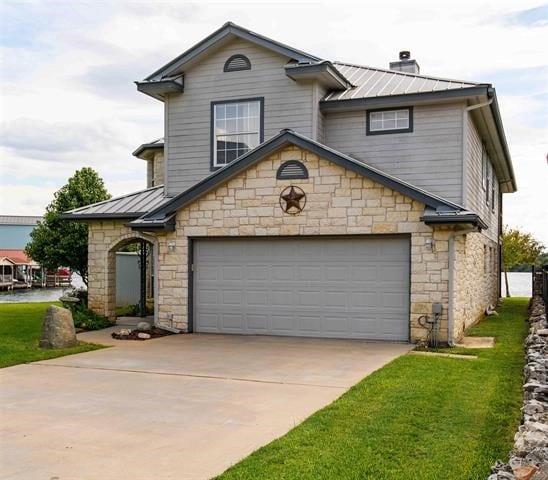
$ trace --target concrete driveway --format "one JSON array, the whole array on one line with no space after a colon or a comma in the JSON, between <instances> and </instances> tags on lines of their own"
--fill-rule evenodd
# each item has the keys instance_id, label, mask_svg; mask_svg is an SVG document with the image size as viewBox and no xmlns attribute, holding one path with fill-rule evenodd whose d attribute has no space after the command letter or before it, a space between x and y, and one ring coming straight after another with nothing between
<instances>
[{"instance_id":1,"label":"concrete driveway","mask_svg":"<svg viewBox=\"0 0 548 480\"><path fill-rule=\"evenodd\" d=\"M1 398L0 445L0 479L46 480L145 479L205 479L220 473L259 447L282 435L317 410L332 402L351 386L372 372L410 349L410 345L338 340L193 334L172 336L143 342L117 342L113 348L7 368L0 371ZM109 342L107 333L90 333L83 336L83 340Z\"/></svg>"}]
</instances>

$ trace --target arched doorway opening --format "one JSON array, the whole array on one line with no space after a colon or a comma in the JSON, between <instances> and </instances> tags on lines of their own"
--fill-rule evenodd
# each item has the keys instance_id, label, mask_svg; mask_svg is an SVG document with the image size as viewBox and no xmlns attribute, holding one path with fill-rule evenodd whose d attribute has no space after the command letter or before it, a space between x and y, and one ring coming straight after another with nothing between
<instances>
[{"instance_id":1,"label":"arched doorway opening","mask_svg":"<svg viewBox=\"0 0 548 480\"><path fill-rule=\"evenodd\" d=\"M147 319L151 324L155 322L157 307L157 242L155 238L147 235L135 234L119 239L115 244L110 246L108 253L107 286L107 305L108 317L121 323L118 319L131 317L137 319Z\"/></svg>"}]
</instances>

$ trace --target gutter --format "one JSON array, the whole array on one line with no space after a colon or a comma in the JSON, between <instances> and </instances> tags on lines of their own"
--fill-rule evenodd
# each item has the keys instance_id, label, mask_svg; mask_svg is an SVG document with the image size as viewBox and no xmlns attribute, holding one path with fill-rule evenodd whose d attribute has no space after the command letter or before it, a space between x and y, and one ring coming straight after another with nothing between
<instances>
[{"instance_id":1,"label":"gutter","mask_svg":"<svg viewBox=\"0 0 548 480\"><path fill-rule=\"evenodd\" d=\"M402 94L360 98L333 100L324 100L320 101L320 110L349 109L356 108L361 109L374 106L395 104L400 105L411 104L415 102L425 101L432 101L450 99L459 99L469 97L488 96L489 92L489 88L487 84L483 85L451 90L443 90L437 91Z\"/></svg>"},{"instance_id":2,"label":"gutter","mask_svg":"<svg viewBox=\"0 0 548 480\"><path fill-rule=\"evenodd\" d=\"M467 235L469 233L475 233L481 230L477 227L454 232L449 236L448 245L448 299L448 345L453 348L454 344L454 272L454 256L455 258L454 241L457 236Z\"/></svg>"}]
</instances>

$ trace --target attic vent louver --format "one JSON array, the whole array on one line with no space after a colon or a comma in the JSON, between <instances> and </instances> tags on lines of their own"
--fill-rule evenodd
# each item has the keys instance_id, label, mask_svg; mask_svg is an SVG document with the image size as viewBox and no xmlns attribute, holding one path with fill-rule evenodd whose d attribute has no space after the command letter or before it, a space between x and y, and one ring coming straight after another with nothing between
<instances>
[{"instance_id":1,"label":"attic vent louver","mask_svg":"<svg viewBox=\"0 0 548 480\"><path fill-rule=\"evenodd\" d=\"M225 63L223 71L226 72L246 70L251 70L251 64L249 60L246 56L239 54L235 54L228 59Z\"/></svg>"},{"instance_id":2,"label":"attic vent louver","mask_svg":"<svg viewBox=\"0 0 548 480\"><path fill-rule=\"evenodd\" d=\"M296 160L290 160L280 165L277 171L276 178L281 180L292 179L305 179L309 178L308 171L304 164Z\"/></svg>"}]
</instances>

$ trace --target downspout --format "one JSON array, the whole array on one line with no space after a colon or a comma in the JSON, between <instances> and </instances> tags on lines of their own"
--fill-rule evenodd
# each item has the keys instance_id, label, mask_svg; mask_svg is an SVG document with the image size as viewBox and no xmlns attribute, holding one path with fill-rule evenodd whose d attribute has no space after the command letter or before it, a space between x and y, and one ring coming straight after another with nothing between
<instances>
[{"instance_id":1,"label":"downspout","mask_svg":"<svg viewBox=\"0 0 548 480\"><path fill-rule=\"evenodd\" d=\"M449 236L448 245L448 345L454 347L454 273L454 259L455 255L454 246L454 241L456 237L472 233L481 231L480 227L476 227L454 232Z\"/></svg>"}]
</instances>

